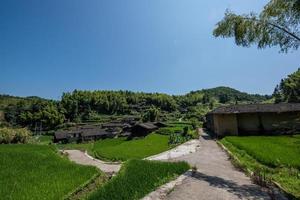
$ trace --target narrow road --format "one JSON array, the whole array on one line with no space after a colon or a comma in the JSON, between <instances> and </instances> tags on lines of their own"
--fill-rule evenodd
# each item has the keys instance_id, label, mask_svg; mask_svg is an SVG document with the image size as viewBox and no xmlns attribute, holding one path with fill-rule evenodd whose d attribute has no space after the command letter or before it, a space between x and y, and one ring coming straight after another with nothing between
<instances>
[{"instance_id":1,"label":"narrow road","mask_svg":"<svg viewBox=\"0 0 300 200\"><path fill-rule=\"evenodd\" d=\"M262 188L252 183L249 177L248 177L243 173L234 168L227 155L206 133L202 133L200 140L200 146L197 152L192 153L173 160L183 160L188 162L192 166L197 166L197 172L193 175L189 176L183 181L181 185L175 186L174 190L170 193L169 193L165 199L174 200L182 200L186 199L191 200L225 200L248 199L270 199L269 195L261 189Z\"/></svg>"},{"instance_id":2,"label":"narrow road","mask_svg":"<svg viewBox=\"0 0 300 200\"><path fill-rule=\"evenodd\" d=\"M114 173L118 172L121 166L120 164L113 164L109 163L96 159L95 159L83 152L78 150L65 150L63 151L67 153L70 160L75 162L75 163L83 165L90 165L94 166L98 168L102 171L106 173Z\"/></svg>"}]
</instances>

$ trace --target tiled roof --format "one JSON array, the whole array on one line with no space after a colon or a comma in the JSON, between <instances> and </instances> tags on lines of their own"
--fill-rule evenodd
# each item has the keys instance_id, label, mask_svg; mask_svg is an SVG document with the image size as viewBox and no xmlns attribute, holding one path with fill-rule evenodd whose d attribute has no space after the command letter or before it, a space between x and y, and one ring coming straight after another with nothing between
<instances>
[{"instance_id":1,"label":"tiled roof","mask_svg":"<svg viewBox=\"0 0 300 200\"><path fill-rule=\"evenodd\" d=\"M272 113L291 112L300 111L300 103L280 103L278 104L253 104L237 105L225 106L217 108L208 114L225 114L244 113Z\"/></svg>"}]
</instances>

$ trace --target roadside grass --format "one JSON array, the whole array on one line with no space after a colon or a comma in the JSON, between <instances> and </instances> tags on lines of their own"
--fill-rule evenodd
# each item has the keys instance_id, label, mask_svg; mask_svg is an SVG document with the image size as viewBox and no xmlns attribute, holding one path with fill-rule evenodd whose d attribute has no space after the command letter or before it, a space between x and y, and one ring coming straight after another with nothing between
<instances>
[{"instance_id":1,"label":"roadside grass","mask_svg":"<svg viewBox=\"0 0 300 200\"><path fill-rule=\"evenodd\" d=\"M92 200L131 200L140 199L160 186L174 179L181 174L187 171L190 167L187 163L183 162L171 163L155 161L139 160L129 160L124 163L118 175L114 177L100 188L87 199Z\"/></svg>"},{"instance_id":2,"label":"roadside grass","mask_svg":"<svg viewBox=\"0 0 300 200\"><path fill-rule=\"evenodd\" d=\"M0 145L0 195L1 199L36 200L44 199L45 200L51 200L62 199L88 183L93 178L101 173L96 168L92 167L78 165L71 162L67 159L58 155L55 149L50 146L42 145L31 145Z\"/></svg>"},{"instance_id":3,"label":"roadside grass","mask_svg":"<svg viewBox=\"0 0 300 200\"><path fill-rule=\"evenodd\" d=\"M98 141L94 143L93 150L94 155L99 158L108 160L119 161L124 161L130 159L140 159L160 153L169 149L173 147L168 144L169 140L169 136L152 133L144 138L139 139L127 140L124 138L107 139Z\"/></svg>"},{"instance_id":4,"label":"roadside grass","mask_svg":"<svg viewBox=\"0 0 300 200\"><path fill-rule=\"evenodd\" d=\"M234 161L236 165L244 169L246 169L259 174L267 180L272 180L279 184L285 191L297 198L300 198L300 172L299 167L300 143L300 135L294 136L259 136L237 137L232 136L223 138L220 142L238 159Z\"/></svg>"}]
</instances>

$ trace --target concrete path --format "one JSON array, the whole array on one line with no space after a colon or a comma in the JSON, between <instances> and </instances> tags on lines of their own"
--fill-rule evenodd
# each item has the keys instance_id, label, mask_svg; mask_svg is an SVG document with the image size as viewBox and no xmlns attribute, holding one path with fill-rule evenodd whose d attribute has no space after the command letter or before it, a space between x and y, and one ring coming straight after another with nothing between
<instances>
[{"instance_id":1,"label":"concrete path","mask_svg":"<svg viewBox=\"0 0 300 200\"><path fill-rule=\"evenodd\" d=\"M94 166L98 168L102 171L106 173L113 173L111 174L118 172L121 166L121 164L108 163L94 158L88 155L88 154L78 150L64 150L63 152L68 154L69 159L72 161L73 161L78 164L85 165L90 165Z\"/></svg>"},{"instance_id":2,"label":"concrete path","mask_svg":"<svg viewBox=\"0 0 300 200\"><path fill-rule=\"evenodd\" d=\"M225 200L248 199L270 199L269 195L258 186L252 183L249 177L248 177L243 173L235 169L232 165L227 155L207 134L203 133L200 139L200 147L197 152L183 156L173 160L182 160L186 161L192 165L197 167L197 171L183 180L181 185L175 186L172 192L167 195L164 199L177 200Z\"/></svg>"},{"instance_id":3,"label":"concrete path","mask_svg":"<svg viewBox=\"0 0 300 200\"><path fill-rule=\"evenodd\" d=\"M174 159L196 152L197 150L200 146L200 141L198 140L191 140L178 146L174 148L156 155L151 156L144 159L151 160L169 160Z\"/></svg>"}]
</instances>

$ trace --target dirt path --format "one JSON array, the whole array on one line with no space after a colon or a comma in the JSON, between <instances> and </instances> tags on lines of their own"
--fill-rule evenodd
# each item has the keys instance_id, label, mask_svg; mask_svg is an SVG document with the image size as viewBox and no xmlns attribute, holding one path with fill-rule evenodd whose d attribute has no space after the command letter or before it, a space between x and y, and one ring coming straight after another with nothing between
<instances>
[{"instance_id":1,"label":"dirt path","mask_svg":"<svg viewBox=\"0 0 300 200\"><path fill-rule=\"evenodd\" d=\"M203 133L200 139L200 146L197 152L183 156L173 160L182 160L186 161L192 165L197 167L197 172L183 180L182 184L175 187L171 193L169 193L165 199L176 200L181 200L185 199L194 200L225 200L248 199L270 199L268 194L265 192L258 186L252 183L250 179L243 173L237 170L233 167L226 154L207 134Z\"/></svg>"},{"instance_id":2,"label":"dirt path","mask_svg":"<svg viewBox=\"0 0 300 200\"><path fill-rule=\"evenodd\" d=\"M70 160L82 165L90 165L94 166L98 168L102 171L106 173L114 173L118 172L121 166L121 164L114 164L101 161L102 160L95 159L88 155L88 154L78 150L64 150L65 153L67 153Z\"/></svg>"}]
</instances>

